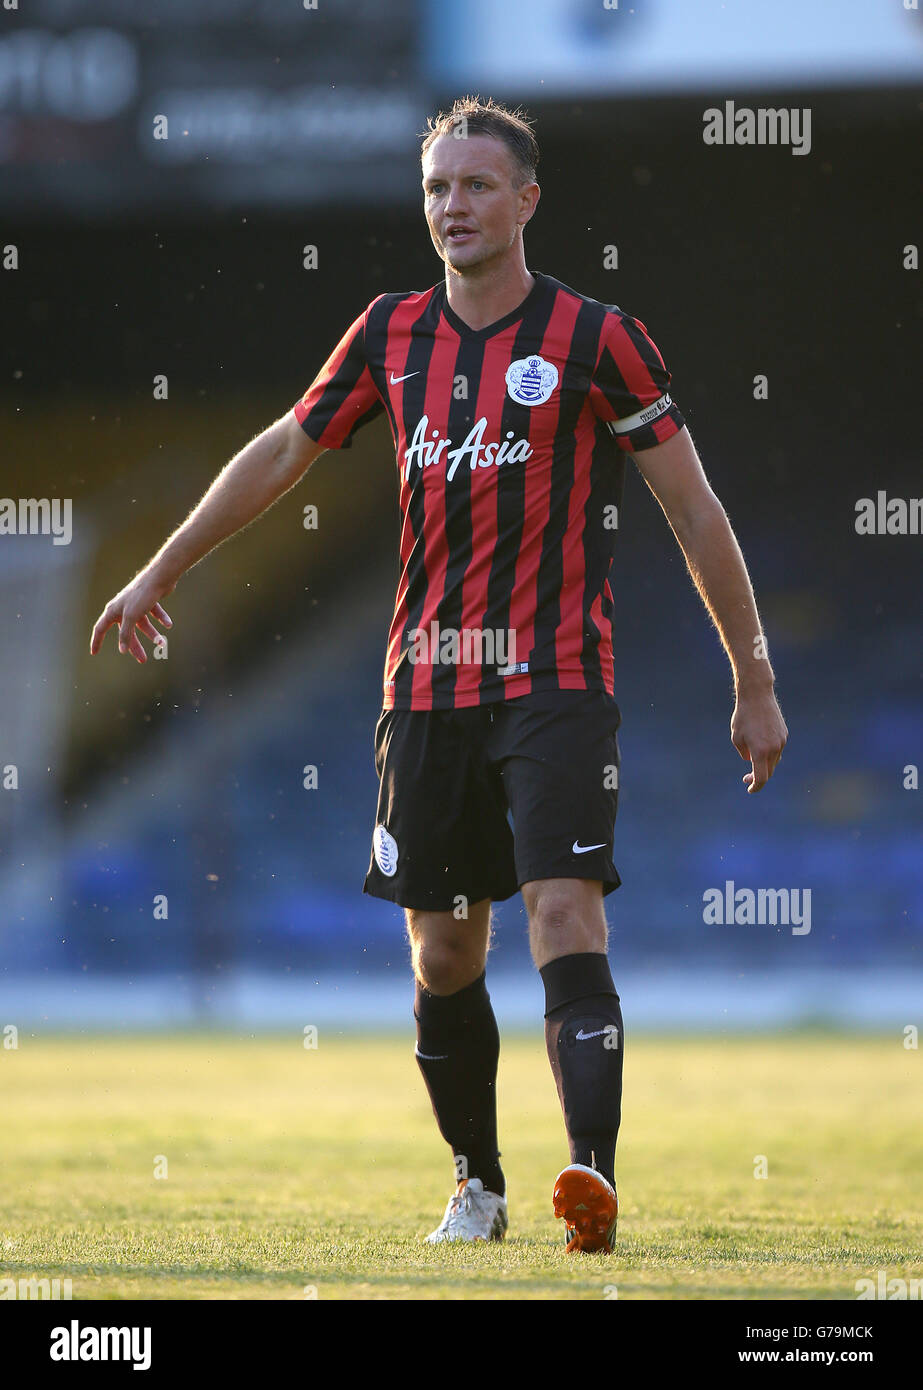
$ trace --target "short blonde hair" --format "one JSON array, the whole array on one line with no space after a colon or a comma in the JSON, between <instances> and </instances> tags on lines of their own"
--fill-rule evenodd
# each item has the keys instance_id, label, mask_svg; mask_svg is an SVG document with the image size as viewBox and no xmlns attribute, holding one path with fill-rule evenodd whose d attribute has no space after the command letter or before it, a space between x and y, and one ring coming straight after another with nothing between
<instances>
[{"instance_id":1,"label":"short blonde hair","mask_svg":"<svg viewBox=\"0 0 923 1390\"><path fill-rule=\"evenodd\" d=\"M483 103L478 96L470 95L456 99L451 109L427 119L427 130L422 133L421 160L435 139L444 134L452 134L463 121L468 134L486 134L503 141L510 151L518 178L513 180L515 187L536 181L536 169L539 159L539 147L532 128L533 122L521 109L513 111L489 98Z\"/></svg>"}]
</instances>

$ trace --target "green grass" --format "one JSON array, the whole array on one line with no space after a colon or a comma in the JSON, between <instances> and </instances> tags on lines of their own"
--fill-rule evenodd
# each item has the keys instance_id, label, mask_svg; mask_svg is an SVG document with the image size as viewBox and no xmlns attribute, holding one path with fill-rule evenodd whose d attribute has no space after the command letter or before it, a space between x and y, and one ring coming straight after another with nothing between
<instances>
[{"instance_id":1,"label":"green grass","mask_svg":"<svg viewBox=\"0 0 923 1390\"><path fill-rule=\"evenodd\" d=\"M0 1050L0 1091L3 1095L0 1277L71 1277L74 1298L302 1299L311 1285L320 1299L605 1298L616 1285L619 1299L855 1299L855 1280L885 1269L890 1276L920 1277L923 1224L916 1199L923 1148L919 1122L921 1053L904 1050L900 1039L808 1033L756 1038L629 1037L618 1179L622 1211L616 1255L567 1257L550 1210L551 1181L567 1158L561 1121L541 1035L504 1039L499 1085L501 1141L509 1186L511 1230L503 1245L430 1248L419 1239L437 1224L452 1186L451 1158L436 1130L407 1036L334 1037L322 1032L317 1050L305 1050L300 1036L242 1038L219 1034L116 1037L21 1037L18 1051ZM769 1179L753 1178L755 1156L768 1157ZM165 1181L153 1177L158 1154L169 1162Z\"/></svg>"}]
</instances>

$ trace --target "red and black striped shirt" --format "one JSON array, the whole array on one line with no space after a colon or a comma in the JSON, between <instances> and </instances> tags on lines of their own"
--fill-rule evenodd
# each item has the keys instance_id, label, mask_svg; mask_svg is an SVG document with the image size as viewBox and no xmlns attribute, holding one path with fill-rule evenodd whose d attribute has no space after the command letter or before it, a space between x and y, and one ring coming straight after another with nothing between
<instances>
[{"instance_id":1,"label":"red and black striped shirt","mask_svg":"<svg viewBox=\"0 0 923 1390\"><path fill-rule=\"evenodd\" d=\"M512 698L535 691L601 689L614 694L610 574L626 455L662 443L683 427L684 420L668 393L671 377L643 324L620 310L577 293L551 277L533 271L535 284L519 307L484 329L472 330L451 310L444 282L424 292L382 294L355 320L293 411L304 431L325 449L348 447L357 431L384 410L389 418L399 475L401 570L386 656L383 707L441 710Z\"/></svg>"}]
</instances>

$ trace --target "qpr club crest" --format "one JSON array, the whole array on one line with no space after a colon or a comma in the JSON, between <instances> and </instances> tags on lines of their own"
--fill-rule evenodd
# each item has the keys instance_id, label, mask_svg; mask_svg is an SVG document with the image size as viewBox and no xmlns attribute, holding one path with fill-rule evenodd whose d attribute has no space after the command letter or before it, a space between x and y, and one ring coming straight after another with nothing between
<instances>
[{"instance_id":1,"label":"qpr club crest","mask_svg":"<svg viewBox=\"0 0 923 1390\"><path fill-rule=\"evenodd\" d=\"M537 355L512 361L506 372L505 379L509 396L518 403L529 406L544 404L558 385L559 375L556 367Z\"/></svg>"},{"instance_id":2,"label":"qpr club crest","mask_svg":"<svg viewBox=\"0 0 923 1390\"><path fill-rule=\"evenodd\" d=\"M381 872L388 877L393 877L397 870L399 854L397 843L393 837L382 824L377 824L373 834L373 849L376 862Z\"/></svg>"}]
</instances>

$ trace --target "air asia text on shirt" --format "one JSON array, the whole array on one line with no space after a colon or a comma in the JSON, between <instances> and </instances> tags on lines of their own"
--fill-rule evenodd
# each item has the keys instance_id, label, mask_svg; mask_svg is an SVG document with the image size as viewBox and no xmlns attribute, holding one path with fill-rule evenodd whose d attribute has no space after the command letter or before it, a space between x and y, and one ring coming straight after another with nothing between
<instances>
[{"instance_id":1,"label":"air asia text on shirt","mask_svg":"<svg viewBox=\"0 0 923 1390\"><path fill-rule=\"evenodd\" d=\"M482 416L471 429L462 444L454 449L450 448L452 442L449 438L438 439L438 431L434 431L432 440L427 441L426 435L429 424L429 416L423 415L417 424L410 444L404 454L405 468L404 478L408 480L414 462L421 469L438 463L444 450L447 467L446 478L451 481L464 458L470 454L470 468L496 466L527 460L534 451L526 438L517 440L513 431L507 432L506 441L483 443L483 436L488 422L486 416Z\"/></svg>"}]
</instances>

